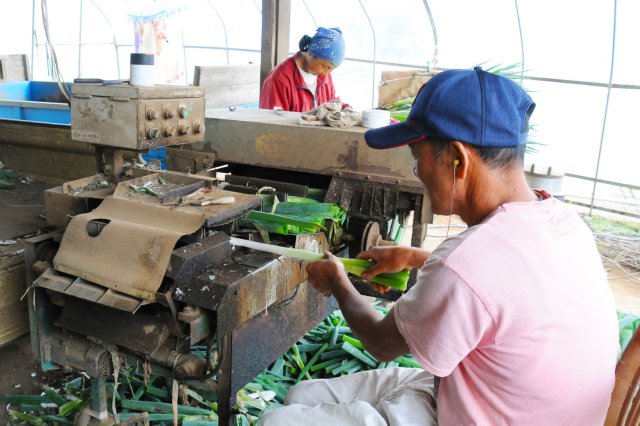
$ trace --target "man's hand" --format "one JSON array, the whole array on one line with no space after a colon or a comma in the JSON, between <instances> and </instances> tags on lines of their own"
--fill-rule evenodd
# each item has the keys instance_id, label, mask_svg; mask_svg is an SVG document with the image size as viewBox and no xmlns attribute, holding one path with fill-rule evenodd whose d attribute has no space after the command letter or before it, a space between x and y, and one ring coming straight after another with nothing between
<instances>
[{"instance_id":1,"label":"man's hand","mask_svg":"<svg viewBox=\"0 0 640 426\"><path fill-rule=\"evenodd\" d=\"M395 247L385 246L383 247L374 247L369 250L361 252L356 257L360 259L372 260L376 263L362 273L361 278L368 280L382 273L393 273L414 268L420 268L431 254L430 252L425 250L411 247ZM387 292L391 289L387 286L371 283L372 287L379 293Z\"/></svg>"},{"instance_id":2,"label":"man's hand","mask_svg":"<svg viewBox=\"0 0 640 426\"><path fill-rule=\"evenodd\" d=\"M307 280L317 291L328 296L332 291L332 287L341 281L348 280L343 264L335 256L329 252L325 252L325 259L308 264L306 270L308 275Z\"/></svg>"}]
</instances>

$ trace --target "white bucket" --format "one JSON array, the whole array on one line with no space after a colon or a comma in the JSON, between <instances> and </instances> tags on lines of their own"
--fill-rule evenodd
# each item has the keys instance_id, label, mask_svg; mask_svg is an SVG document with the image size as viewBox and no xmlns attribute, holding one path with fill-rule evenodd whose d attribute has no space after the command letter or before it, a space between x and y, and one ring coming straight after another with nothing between
<instances>
[{"instance_id":1,"label":"white bucket","mask_svg":"<svg viewBox=\"0 0 640 426\"><path fill-rule=\"evenodd\" d=\"M563 199L564 197L563 185L564 171L557 167L545 166L538 164L526 164L524 168L526 180L531 189L541 189L546 191L558 199Z\"/></svg>"},{"instance_id":2,"label":"white bucket","mask_svg":"<svg viewBox=\"0 0 640 426\"><path fill-rule=\"evenodd\" d=\"M153 86L155 83L155 74L154 55L151 55L139 53L132 53L130 59L130 84L134 86Z\"/></svg>"},{"instance_id":3,"label":"white bucket","mask_svg":"<svg viewBox=\"0 0 640 426\"><path fill-rule=\"evenodd\" d=\"M376 128L385 126L390 124L390 111L381 109L371 109L369 110L364 110L362 113L362 126L368 128Z\"/></svg>"}]
</instances>

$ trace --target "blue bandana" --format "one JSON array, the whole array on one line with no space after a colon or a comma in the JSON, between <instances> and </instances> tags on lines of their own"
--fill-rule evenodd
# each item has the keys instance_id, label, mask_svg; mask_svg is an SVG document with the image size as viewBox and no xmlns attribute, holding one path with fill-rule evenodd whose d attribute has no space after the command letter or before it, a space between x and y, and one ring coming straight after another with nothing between
<instances>
[{"instance_id":1,"label":"blue bandana","mask_svg":"<svg viewBox=\"0 0 640 426\"><path fill-rule=\"evenodd\" d=\"M336 66L341 64L345 55L345 43L340 28L333 28L327 29L319 26L315 35L312 37L308 46L308 51L318 58L328 60L332 62Z\"/></svg>"}]
</instances>

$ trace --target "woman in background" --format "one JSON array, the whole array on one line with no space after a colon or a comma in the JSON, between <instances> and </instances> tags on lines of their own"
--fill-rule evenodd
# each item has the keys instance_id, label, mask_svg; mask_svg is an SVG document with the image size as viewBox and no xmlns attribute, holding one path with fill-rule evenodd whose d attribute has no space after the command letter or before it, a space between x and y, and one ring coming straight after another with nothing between
<instances>
[{"instance_id":1,"label":"woman in background","mask_svg":"<svg viewBox=\"0 0 640 426\"><path fill-rule=\"evenodd\" d=\"M261 91L259 107L265 109L272 109L277 106L287 111L304 112L324 103L336 99L335 88L330 73L343 62L345 51L345 44L340 28L319 28L313 38L306 35L301 38L299 44L299 51L294 55L278 65L271 71L265 80Z\"/></svg>"}]
</instances>

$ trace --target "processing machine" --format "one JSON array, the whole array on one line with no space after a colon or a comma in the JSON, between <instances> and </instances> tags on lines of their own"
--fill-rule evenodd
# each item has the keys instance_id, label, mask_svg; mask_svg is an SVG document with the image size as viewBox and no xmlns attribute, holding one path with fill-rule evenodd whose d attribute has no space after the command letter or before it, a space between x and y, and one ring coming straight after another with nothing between
<instances>
[{"instance_id":1,"label":"processing machine","mask_svg":"<svg viewBox=\"0 0 640 426\"><path fill-rule=\"evenodd\" d=\"M310 187L325 189L324 201L337 204L348 212L343 241L348 244L350 256L389 240L399 242L402 229L411 229L411 246L420 247L426 235L427 224L433 221L431 206L423 185L413 173L413 159L409 149L375 150L368 147L364 139L365 128L359 126L340 128L301 125L299 113L274 110L229 108L206 110L206 141L168 148L170 155L169 164L178 170L188 163L192 169L203 156L210 154L216 163L232 174L227 179L233 189L239 191L253 191L265 185L299 196L307 196ZM356 286L361 293L376 296L369 286L355 281ZM396 299L400 294L393 290L387 296ZM189 159L187 163L180 162Z\"/></svg>"},{"instance_id":2,"label":"processing machine","mask_svg":"<svg viewBox=\"0 0 640 426\"><path fill-rule=\"evenodd\" d=\"M305 280L302 263L276 259L270 254L233 250L228 240L237 218L261 205L258 196L221 190L213 177L145 169L127 161L141 150L202 140L204 135L204 100L202 89L194 87L136 87L125 85L74 84L72 88L72 138L95 145L98 174L64 184L45 193L48 222L59 230L31 240L26 254L32 288L29 305L33 344L44 370L62 366L86 372L98 386L112 371L119 358L133 357L164 375L218 392L220 423L230 420L236 392L336 307L308 286L297 286ZM298 236L289 243L300 248L328 248L323 234ZM109 418L105 398L94 398L91 415L102 422ZM192 194L202 194L203 200L232 199L233 203L192 205L183 201ZM202 342L208 345L206 360L191 357L189 347ZM271 307L269 315L258 315Z\"/></svg>"},{"instance_id":3,"label":"processing machine","mask_svg":"<svg viewBox=\"0 0 640 426\"><path fill-rule=\"evenodd\" d=\"M346 256L378 243L391 233L393 219L415 211L414 227L421 229L430 209L416 179L406 174L407 157L393 158L366 151L360 130L298 128L294 123L272 123L272 117L292 119L270 111L253 111L264 118L247 116L220 117L204 112L204 91L197 87L73 84L71 106L71 138L95 146L97 175L65 183L44 193L47 219L56 231L30 239L25 253L28 269L30 323L33 348L45 370L63 367L86 372L92 379L93 398L88 414L101 425L111 420L104 391L105 380L123 361L217 394L220 425L233 420L236 392L337 307L334 299L324 297L305 284L305 263L288 258L275 258L271 254L231 247L230 235L248 239L261 238L258 232L238 228L237 221L249 212L262 207L256 188L269 188L285 201L288 194L307 196L313 187L326 193L324 200L342 205L350 215L344 231L328 237L323 233L284 236L276 243L319 252L329 249ZM137 152L168 146L168 163L174 170L154 170L139 164ZM292 144L294 139L312 154L301 164ZM193 357L189 349L195 344L206 345L206 358ZM223 186L210 170L223 166L228 173ZM312 148L305 145L318 139L326 145ZM322 164L325 157L340 164Z\"/></svg>"}]
</instances>

